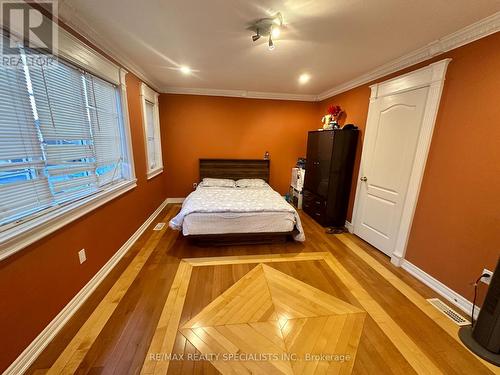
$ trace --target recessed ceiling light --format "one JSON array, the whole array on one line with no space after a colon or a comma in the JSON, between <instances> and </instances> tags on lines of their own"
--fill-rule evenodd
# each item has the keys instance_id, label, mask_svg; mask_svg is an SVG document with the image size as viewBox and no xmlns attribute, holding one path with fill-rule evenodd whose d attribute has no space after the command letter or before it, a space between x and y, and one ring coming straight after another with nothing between
<instances>
[{"instance_id":1,"label":"recessed ceiling light","mask_svg":"<svg viewBox=\"0 0 500 375\"><path fill-rule=\"evenodd\" d=\"M300 84L304 84L308 83L311 78L311 76L309 74L305 73L300 75L298 80Z\"/></svg>"},{"instance_id":2,"label":"recessed ceiling light","mask_svg":"<svg viewBox=\"0 0 500 375\"><path fill-rule=\"evenodd\" d=\"M180 70L184 75L188 75L192 72L190 68L186 66L182 66L181 65Z\"/></svg>"}]
</instances>

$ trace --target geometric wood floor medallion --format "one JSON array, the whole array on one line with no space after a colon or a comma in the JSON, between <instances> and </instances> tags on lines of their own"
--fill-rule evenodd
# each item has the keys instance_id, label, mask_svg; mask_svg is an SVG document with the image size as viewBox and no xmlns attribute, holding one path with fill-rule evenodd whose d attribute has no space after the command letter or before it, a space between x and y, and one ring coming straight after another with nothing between
<instances>
[{"instance_id":1,"label":"geometric wood floor medallion","mask_svg":"<svg viewBox=\"0 0 500 375\"><path fill-rule=\"evenodd\" d=\"M286 374L302 374L325 373L347 374L351 373L366 314L364 311L305 283L263 264L259 264L189 321L181 326L179 330L189 342L213 364L215 368L223 374L237 373Z\"/></svg>"}]
</instances>

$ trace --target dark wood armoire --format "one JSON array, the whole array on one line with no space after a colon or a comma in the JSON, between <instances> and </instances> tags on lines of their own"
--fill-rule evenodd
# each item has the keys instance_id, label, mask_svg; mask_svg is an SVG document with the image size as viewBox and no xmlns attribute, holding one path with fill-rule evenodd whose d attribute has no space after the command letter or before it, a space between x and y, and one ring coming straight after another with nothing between
<instances>
[{"instance_id":1,"label":"dark wood armoire","mask_svg":"<svg viewBox=\"0 0 500 375\"><path fill-rule=\"evenodd\" d=\"M307 158L303 198L303 210L323 226L344 227L346 219L358 136L359 131L355 129L339 129L337 130L312 131L308 132L307 150Z\"/></svg>"}]
</instances>

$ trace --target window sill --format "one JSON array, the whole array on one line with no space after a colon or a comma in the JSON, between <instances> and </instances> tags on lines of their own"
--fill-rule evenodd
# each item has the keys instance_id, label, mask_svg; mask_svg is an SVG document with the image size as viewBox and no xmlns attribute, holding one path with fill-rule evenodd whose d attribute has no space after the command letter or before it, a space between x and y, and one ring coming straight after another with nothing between
<instances>
[{"instance_id":1,"label":"window sill","mask_svg":"<svg viewBox=\"0 0 500 375\"><path fill-rule=\"evenodd\" d=\"M162 173L163 171L163 167L161 167L147 172L147 178L148 180L153 178Z\"/></svg>"},{"instance_id":2,"label":"window sill","mask_svg":"<svg viewBox=\"0 0 500 375\"><path fill-rule=\"evenodd\" d=\"M8 257L57 230L99 207L136 187L136 179L128 181L124 181L109 189L81 200L72 203L44 214L15 226L0 233L0 261Z\"/></svg>"}]
</instances>

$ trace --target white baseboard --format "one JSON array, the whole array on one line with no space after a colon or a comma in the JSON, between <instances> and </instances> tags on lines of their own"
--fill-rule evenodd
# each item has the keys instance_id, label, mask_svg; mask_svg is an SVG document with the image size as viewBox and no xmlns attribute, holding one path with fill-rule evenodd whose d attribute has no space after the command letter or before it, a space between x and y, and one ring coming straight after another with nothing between
<instances>
[{"instance_id":1,"label":"white baseboard","mask_svg":"<svg viewBox=\"0 0 500 375\"><path fill-rule=\"evenodd\" d=\"M405 259L398 256L393 253L391 256L391 260L390 258L391 263L397 267L402 267L402 265L405 260Z\"/></svg>"},{"instance_id":2,"label":"white baseboard","mask_svg":"<svg viewBox=\"0 0 500 375\"><path fill-rule=\"evenodd\" d=\"M426 285L432 289L451 303L459 308L470 316L472 309L472 303L462 296L445 285L413 264L406 260L402 260L401 267L413 276ZM476 306L474 314L474 318L477 319L478 313L479 315L480 308Z\"/></svg>"},{"instance_id":3,"label":"white baseboard","mask_svg":"<svg viewBox=\"0 0 500 375\"><path fill-rule=\"evenodd\" d=\"M114 267L128 251L136 241L145 231L167 204L169 200L165 200L136 231L110 259L58 314L19 356L4 372L3 375L16 375L23 374L74 314L105 278Z\"/></svg>"},{"instance_id":4,"label":"white baseboard","mask_svg":"<svg viewBox=\"0 0 500 375\"><path fill-rule=\"evenodd\" d=\"M167 198L166 202L168 203L166 204L175 204L184 203L182 202L186 199L184 198Z\"/></svg>"},{"instance_id":5,"label":"white baseboard","mask_svg":"<svg viewBox=\"0 0 500 375\"><path fill-rule=\"evenodd\" d=\"M350 222L346 220L345 222L345 226L349 233L353 233L354 231L353 224Z\"/></svg>"}]
</instances>

